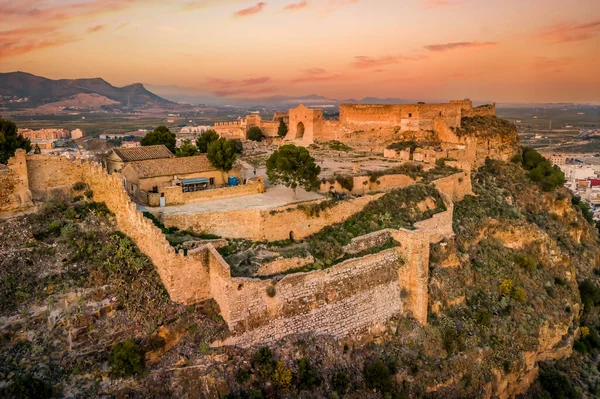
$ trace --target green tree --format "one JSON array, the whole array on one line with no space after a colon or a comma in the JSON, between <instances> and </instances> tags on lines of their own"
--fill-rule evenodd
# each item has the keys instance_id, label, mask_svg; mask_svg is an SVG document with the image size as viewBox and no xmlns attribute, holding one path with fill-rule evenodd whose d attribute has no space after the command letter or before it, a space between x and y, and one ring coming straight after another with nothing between
<instances>
[{"instance_id":1,"label":"green tree","mask_svg":"<svg viewBox=\"0 0 600 399\"><path fill-rule=\"evenodd\" d=\"M535 150L529 147L522 147L522 157L520 158L523 168L528 171L529 178L541 186L542 190L548 192L553 191L559 187L563 186L566 181L563 173L557 166L553 166L550 162ZM519 160L518 156L513 157L515 161Z\"/></svg>"},{"instance_id":2,"label":"green tree","mask_svg":"<svg viewBox=\"0 0 600 399\"><path fill-rule=\"evenodd\" d=\"M213 142L219 139L219 135L212 128L201 133L200 137L196 141L196 146L200 153L207 153L209 145Z\"/></svg>"},{"instance_id":3,"label":"green tree","mask_svg":"<svg viewBox=\"0 0 600 399\"><path fill-rule=\"evenodd\" d=\"M171 152L176 153L176 135L169 130L166 126L160 125L153 131L148 133L142 138L141 143L142 146L160 145L165 145Z\"/></svg>"},{"instance_id":4,"label":"green tree","mask_svg":"<svg viewBox=\"0 0 600 399\"><path fill-rule=\"evenodd\" d=\"M197 148L189 139L185 139L182 144L177 150L176 155L178 157L186 157L193 156L199 154L199 152Z\"/></svg>"},{"instance_id":5,"label":"green tree","mask_svg":"<svg viewBox=\"0 0 600 399\"><path fill-rule=\"evenodd\" d=\"M41 154L41 150L39 146L37 145L39 144L35 144L34 150L34 154Z\"/></svg>"},{"instance_id":6,"label":"green tree","mask_svg":"<svg viewBox=\"0 0 600 399\"><path fill-rule=\"evenodd\" d=\"M264 139L264 135L262 130L258 127L257 126L253 126L248 129L247 133L247 137L249 140L256 141L261 141Z\"/></svg>"},{"instance_id":7,"label":"green tree","mask_svg":"<svg viewBox=\"0 0 600 399\"><path fill-rule=\"evenodd\" d=\"M230 139L230 142L234 150L237 154L242 154L244 149L242 141L239 139Z\"/></svg>"},{"instance_id":8,"label":"green tree","mask_svg":"<svg viewBox=\"0 0 600 399\"><path fill-rule=\"evenodd\" d=\"M32 147L29 139L18 133L16 125L13 121L0 118L0 163L4 164L8 163L8 159L12 157L17 149L23 149L27 152L31 151Z\"/></svg>"},{"instance_id":9,"label":"green tree","mask_svg":"<svg viewBox=\"0 0 600 399\"><path fill-rule=\"evenodd\" d=\"M284 137L287 135L288 131L289 130L287 125L281 117L278 129L278 136L280 137Z\"/></svg>"},{"instance_id":10,"label":"green tree","mask_svg":"<svg viewBox=\"0 0 600 399\"><path fill-rule=\"evenodd\" d=\"M315 164L315 160L310 155L307 149L303 147L298 147L292 144L282 146L270 156L266 163L267 169L267 175L271 183L284 185L294 190L294 198L296 198L296 190L299 185L308 191L318 187L319 183L318 176L321 172L321 168Z\"/></svg>"},{"instance_id":11,"label":"green tree","mask_svg":"<svg viewBox=\"0 0 600 399\"><path fill-rule=\"evenodd\" d=\"M220 170L224 173L224 180L225 178L225 174L231 170L236 159L237 155L230 141L224 138L221 138L209 144L208 148L207 157L213 166Z\"/></svg>"}]
</instances>

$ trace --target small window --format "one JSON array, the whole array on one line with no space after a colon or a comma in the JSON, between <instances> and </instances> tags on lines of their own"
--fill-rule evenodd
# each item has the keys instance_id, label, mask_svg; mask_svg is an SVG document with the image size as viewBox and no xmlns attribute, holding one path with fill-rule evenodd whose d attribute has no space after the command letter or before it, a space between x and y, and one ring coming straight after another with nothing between
<instances>
[{"instance_id":1,"label":"small window","mask_svg":"<svg viewBox=\"0 0 600 399\"><path fill-rule=\"evenodd\" d=\"M214 179L215 178L210 178L209 180L209 184L212 185L214 185L215 184Z\"/></svg>"},{"instance_id":2,"label":"small window","mask_svg":"<svg viewBox=\"0 0 600 399\"><path fill-rule=\"evenodd\" d=\"M408 116L410 119L412 117L412 113L409 113Z\"/></svg>"}]
</instances>

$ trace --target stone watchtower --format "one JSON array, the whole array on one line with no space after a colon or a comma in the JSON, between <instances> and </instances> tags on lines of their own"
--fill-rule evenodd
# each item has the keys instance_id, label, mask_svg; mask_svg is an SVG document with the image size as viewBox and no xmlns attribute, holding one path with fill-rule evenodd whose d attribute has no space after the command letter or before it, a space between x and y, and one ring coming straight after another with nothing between
<instances>
[{"instance_id":1,"label":"stone watchtower","mask_svg":"<svg viewBox=\"0 0 600 399\"><path fill-rule=\"evenodd\" d=\"M296 108L289 110L289 130L285 140L301 140L308 143L312 143L315 137L319 137L322 133L323 115L322 110L309 109L303 105L300 105Z\"/></svg>"}]
</instances>

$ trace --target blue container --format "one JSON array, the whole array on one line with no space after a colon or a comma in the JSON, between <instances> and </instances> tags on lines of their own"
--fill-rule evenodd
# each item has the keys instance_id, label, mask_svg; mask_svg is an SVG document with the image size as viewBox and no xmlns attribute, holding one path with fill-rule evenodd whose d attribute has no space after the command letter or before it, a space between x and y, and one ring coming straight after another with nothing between
<instances>
[{"instance_id":1,"label":"blue container","mask_svg":"<svg viewBox=\"0 0 600 399\"><path fill-rule=\"evenodd\" d=\"M228 178L228 184L231 186L237 186L239 185L239 181L237 177L235 176Z\"/></svg>"}]
</instances>

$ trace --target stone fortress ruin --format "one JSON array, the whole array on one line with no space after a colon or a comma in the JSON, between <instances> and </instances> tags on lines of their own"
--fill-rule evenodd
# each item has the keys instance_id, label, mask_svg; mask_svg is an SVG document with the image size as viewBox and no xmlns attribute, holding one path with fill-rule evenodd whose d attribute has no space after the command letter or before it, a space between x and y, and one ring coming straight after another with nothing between
<instances>
[{"instance_id":1,"label":"stone fortress ruin","mask_svg":"<svg viewBox=\"0 0 600 399\"><path fill-rule=\"evenodd\" d=\"M162 231L140 212L126 191L120 173L109 174L99 165L46 155L27 155L20 149L5 169L0 169L0 215L30 210L35 202L43 201L57 193L69 193L75 182L85 182L93 193L94 201L105 203L114 214L118 228L133 239L142 252L150 258L172 300L186 305L212 299L217 303L231 333L225 341L217 344L248 346L272 342L287 335L302 333L325 334L341 338L367 333L397 314L409 314L422 323L427 323L429 252L430 245L452 236L453 203L471 192L470 169L483 164L487 157L508 160L516 151L516 138L460 134L461 118L494 115L494 105L473 109L470 102L459 101L440 105L343 105L340 109L340 121L323 121L322 112L301 106L289 112L290 129L286 140L303 141L343 139L347 141L359 130L384 130L386 136L400 138L409 131L412 139L429 140L419 133L435 136L440 144L439 152L457 172L431 181L443 200L443 210L415 223L411 228L387 229L356 237L343 249L346 254L362 254L391 238L396 244L391 248L345 260L325 268L308 272L294 272L294 268L302 264L302 259L277 259L269 264L265 273L252 277L234 277L230 267L211 240L194 249L178 252L170 245ZM317 216L306 213L306 207L324 201L319 200L306 204L293 204L273 209L247 209L165 215L160 220L165 226L218 235L224 238L269 241L306 238L331 225L343 222L392 190L413 185L418 181L403 174L391 174L379 179L357 196L332 204ZM216 124L217 133L230 137L245 124L256 124L277 130L278 120L263 123L257 115L232 125ZM432 208L424 202L423 211Z\"/></svg>"},{"instance_id":2,"label":"stone fortress ruin","mask_svg":"<svg viewBox=\"0 0 600 399\"><path fill-rule=\"evenodd\" d=\"M308 144L320 141L338 140L343 141L352 141L363 132L378 129L391 130L396 133L409 132L446 131L459 128L463 117L486 116L495 116L495 104L473 107L471 100L453 100L448 103L440 104L340 104L339 115L339 120L329 120L324 118L322 110L309 108L301 105L296 108L291 109L286 113L277 112L274 116L272 121L263 121L260 115L253 114L234 122L220 122L215 124L213 128L222 136L230 138L246 139L247 129L253 126L261 128L267 137L276 137L280 118L290 127L285 141L298 141Z\"/></svg>"}]
</instances>

